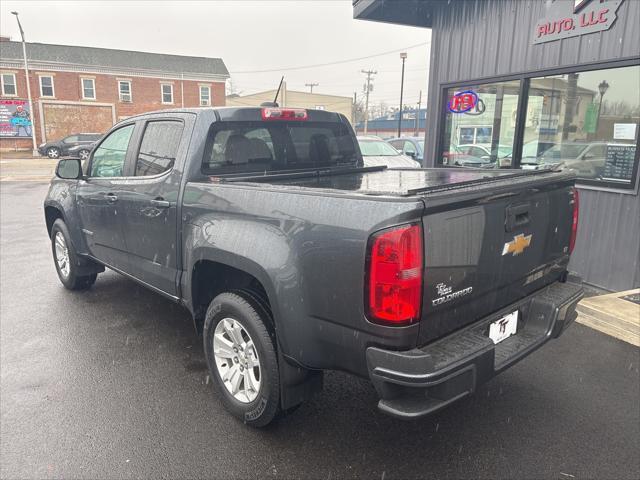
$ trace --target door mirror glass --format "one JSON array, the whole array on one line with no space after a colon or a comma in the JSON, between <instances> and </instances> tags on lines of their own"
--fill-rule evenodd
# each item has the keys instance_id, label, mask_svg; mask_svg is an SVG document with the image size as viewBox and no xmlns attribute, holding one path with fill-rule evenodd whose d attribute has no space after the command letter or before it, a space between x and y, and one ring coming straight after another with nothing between
<instances>
[{"instance_id":1,"label":"door mirror glass","mask_svg":"<svg viewBox=\"0 0 640 480\"><path fill-rule=\"evenodd\" d=\"M81 161L78 159L63 159L58 162L56 170L56 176L62 179L77 179L81 178L82 174L82 170Z\"/></svg>"}]
</instances>

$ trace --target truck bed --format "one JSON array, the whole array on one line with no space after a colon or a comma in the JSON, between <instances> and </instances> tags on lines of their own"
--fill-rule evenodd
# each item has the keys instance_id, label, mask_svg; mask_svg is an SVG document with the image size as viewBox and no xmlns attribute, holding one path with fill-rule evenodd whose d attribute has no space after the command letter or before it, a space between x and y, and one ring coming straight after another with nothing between
<instances>
[{"instance_id":1,"label":"truck bed","mask_svg":"<svg viewBox=\"0 0 640 480\"><path fill-rule=\"evenodd\" d=\"M268 184L274 187L280 186L289 189L309 189L378 196L408 197L441 192L467 190L476 191L516 184L527 183L533 180L557 181L572 177L570 173L553 170L539 170L527 171L502 169L498 170L448 168L418 169L387 169L375 167L366 169L337 171L321 170L314 172L300 172L232 177L216 177L214 181L222 183L233 183L247 186Z\"/></svg>"}]
</instances>

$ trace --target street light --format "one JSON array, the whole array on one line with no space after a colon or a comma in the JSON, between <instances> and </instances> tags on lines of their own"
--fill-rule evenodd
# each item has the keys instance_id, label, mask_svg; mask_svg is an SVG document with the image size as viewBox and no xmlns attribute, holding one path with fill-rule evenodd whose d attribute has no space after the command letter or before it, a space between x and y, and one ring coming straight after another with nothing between
<instances>
[{"instance_id":1,"label":"street light","mask_svg":"<svg viewBox=\"0 0 640 480\"><path fill-rule=\"evenodd\" d=\"M31 125L32 149L32 156L38 156L35 132L35 118L32 101L30 86L28 64L27 59L25 38L23 30L19 19L19 15L17 11L10 12L16 17L22 41L24 66L28 100Z\"/></svg>"},{"instance_id":2,"label":"street light","mask_svg":"<svg viewBox=\"0 0 640 480\"><path fill-rule=\"evenodd\" d=\"M598 85L598 89L600 94L600 101L599 103L597 116L595 132L596 132L596 138L599 127L599 124L602 105L603 101L603 97L604 95L607 91L610 85L608 84L606 80L604 80Z\"/></svg>"},{"instance_id":3,"label":"street light","mask_svg":"<svg viewBox=\"0 0 640 480\"><path fill-rule=\"evenodd\" d=\"M402 60L402 72L401 81L400 100L400 104L398 124L398 138L402 137L401 136L401 124L402 120L403 100L403 87L404 79L405 61L407 57L407 53L405 52L400 53L400 57Z\"/></svg>"}]
</instances>

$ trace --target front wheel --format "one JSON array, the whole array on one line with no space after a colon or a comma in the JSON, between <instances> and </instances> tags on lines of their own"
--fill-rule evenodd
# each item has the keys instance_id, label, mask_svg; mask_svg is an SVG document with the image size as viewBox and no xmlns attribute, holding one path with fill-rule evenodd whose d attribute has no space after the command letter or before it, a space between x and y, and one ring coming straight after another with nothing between
<instances>
[{"instance_id":1,"label":"front wheel","mask_svg":"<svg viewBox=\"0 0 640 480\"><path fill-rule=\"evenodd\" d=\"M82 290L90 288L95 282L97 277L97 273L93 273L88 275L79 275L79 262L67 228L63 220L57 219L52 226L51 235L52 250L56 269L59 278L61 282L67 289L74 290Z\"/></svg>"},{"instance_id":2,"label":"front wheel","mask_svg":"<svg viewBox=\"0 0 640 480\"><path fill-rule=\"evenodd\" d=\"M249 294L225 292L215 297L208 308L205 320L203 336L205 355L213 382L227 410L248 425L256 427L266 426L279 414L280 394L279 373L273 332L270 328L269 314Z\"/></svg>"},{"instance_id":3,"label":"front wheel","mask_svg":"<svg viewBox=\"0 0 640 480\"><path fill-rule=\"evenodd\" d=\"M56 147L49 147L46 152L48 157L52 159L56 159L60 157L60 149Z\"/></svg>"}]
</instances>

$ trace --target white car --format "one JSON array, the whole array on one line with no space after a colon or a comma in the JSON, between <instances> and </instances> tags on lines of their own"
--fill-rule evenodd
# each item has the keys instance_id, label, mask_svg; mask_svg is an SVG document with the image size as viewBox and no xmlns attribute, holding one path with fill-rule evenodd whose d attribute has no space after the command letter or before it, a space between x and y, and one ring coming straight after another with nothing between
<instances>
[{"instance_id":1,"label":"white car","mask_svg":"<svg viewBox=\"0 0 640 480\"><path fill-rule=\"evenodd\" d=\"M378 166L386 166L390 168L422 168L420 163L401 153L390 144L383 140L375 137L361 136L357 138L359 144L365 167Z\"/></svg>"}]
</instances>

